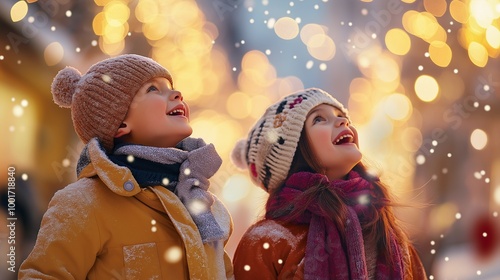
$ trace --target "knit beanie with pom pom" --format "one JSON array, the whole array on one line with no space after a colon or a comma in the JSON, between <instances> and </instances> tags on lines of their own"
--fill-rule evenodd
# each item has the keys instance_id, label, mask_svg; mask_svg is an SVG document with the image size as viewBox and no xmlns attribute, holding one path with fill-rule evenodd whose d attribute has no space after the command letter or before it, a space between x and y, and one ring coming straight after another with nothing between
<instances>
[{"instance_id":1,"label":"knit beanie with pom pom","mask_svg":"<svg viewBox=\"0 0 500 280\"><path fill-rule=\"evenodd\" d=\"M77 69L70 67L63 68L55 77L51 87L54 102L62 107L71 108L72 119L76 133L85 144L92 138L97 137L107 152L111 152L114 145L114 137L126 115L136 93L144 83L153 78L164 77L172 83L171 76L167 70L152 59L143 56L132 54L127 54L107 59L94 64L83 76Z\"/></svg>"},{"instance_id":2,"label":"knit beanie with pom pom","mask_svg":"<svg viewBox=\"0 0 500 280\"><path fill-rule=\"evenodd\" d=\"M236 166L242 169L249 169L250 175L254 183L261 187L268 192L272 192L278 188L285 180L289 172L307 115L313 108L321 104L328 104L338 108L348 117L348 112L341 103L323 90L315 88L310 88L287 95L278 102L270 106L249 132L247 139L243 139L238 141L231 154L231 159Z\"/></svg>"}]
</instances>

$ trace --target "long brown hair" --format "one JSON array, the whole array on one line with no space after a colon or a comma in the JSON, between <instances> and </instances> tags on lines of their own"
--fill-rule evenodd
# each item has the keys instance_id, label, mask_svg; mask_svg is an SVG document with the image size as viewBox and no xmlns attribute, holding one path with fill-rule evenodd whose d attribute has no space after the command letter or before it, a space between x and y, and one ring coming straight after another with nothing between
<instances>
[{"instance_id":1,"label":"long brown hair","mask_svg":"<svg viewBox=\"0 0 500 280\"><path fill-rule=\"evenodd\" d=\"M391 233L399 244L408 244L409 241L407 235L402 231L398 221L393 212L392 206L396 205L389 192L388 187L381 182L377 177L370 174L366 166L360 161L353 169L362 177L371 183L375 189L375 193L378 198L377 207L378 210L371 221L361 224L362 229L365 242L369 242L376 245L378 253L385 258L386 261L390 262L392 253L392 249L389 243ZM308 203L295 203L287 204L272 212L268 212L266 216L272 218L286 217L285 221L291 222L307 210L308 204L314 201L325 214L335 223L338 228L342 243L345 244L345 231L347 216L347 206L335 192L321 185L310 187L295 199L298 201L305 201ZM305 135L304 129L299 140L298 147L293 159L287 178L293 174L301 171L316 173L321 170L314 158ZM274 192L270 194L270 199L282 189L283 185Z\"/></svg>"}]
</instances>

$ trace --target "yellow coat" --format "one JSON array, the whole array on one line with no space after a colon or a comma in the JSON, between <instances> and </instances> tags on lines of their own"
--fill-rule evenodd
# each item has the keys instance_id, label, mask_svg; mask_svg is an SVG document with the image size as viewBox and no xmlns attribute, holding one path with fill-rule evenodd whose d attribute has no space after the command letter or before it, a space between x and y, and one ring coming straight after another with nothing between
<instances>
[{"instance_id":1,"label":"yellow coat","mask_svg":"<svg viewBox=\"0 0 500 280\"><path fill-rule=\"evenodd\" d=\"M203 244L198 230L187 210L175 194L161 186L141 189L128 168L118 166L111 162L94 138L87 146L90 163L80 172L78 181L57 192L52 199L44 216L34 249L20 268L19 279L198 279L233 279L232 263L223 248L232 231L232 221L226 208L215 196L212 211L225 234L224 245L221 241Z\"/></svg>"}]
</instances>

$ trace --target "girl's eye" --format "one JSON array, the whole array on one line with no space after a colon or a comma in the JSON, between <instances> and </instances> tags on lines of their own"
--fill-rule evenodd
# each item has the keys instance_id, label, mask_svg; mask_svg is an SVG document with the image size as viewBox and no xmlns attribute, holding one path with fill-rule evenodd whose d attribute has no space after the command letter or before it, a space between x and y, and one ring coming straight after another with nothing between
<instances>
[{"instance_id":1,"label":"girl's eye","mask_svg":"<svg viewBox=\"0 0 500 280\"><path fill-rule=\"evenodd\" d=\"M325 120L324 118L320 116L317 116L313 118L312 124L315 124L324 120Z\"/></svg>"},{"instance_id":2,"label":"girl's eye","mask_svg":"<svg viewBox=\"0 0 500 280\"><path fill-rule=\"evenodd\" d=\"M156 86L152 85L149 87L148 86L147 92L156 91L158 91L158 88Z\"/></svg>"}]
</instances>

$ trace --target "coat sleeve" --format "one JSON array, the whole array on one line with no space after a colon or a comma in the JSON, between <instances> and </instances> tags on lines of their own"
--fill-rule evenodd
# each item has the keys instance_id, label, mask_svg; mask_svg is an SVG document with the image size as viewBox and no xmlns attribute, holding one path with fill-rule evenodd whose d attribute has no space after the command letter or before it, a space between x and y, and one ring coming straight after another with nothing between
<instances>
[{"instance_id":1,"label":"coat sleeve","mask_svg":"<svg viewBox=\"0 0 500 280\"><path fill-rule=\"evenodd\" d=\"M233 261L234 275L236 280L245 279L251 280L258 279L277 279L278 273L273 264L273 252L264 250L264 245L266 242L265 238L257 239L247 231L243 236L239 243L235 252Z\"/></svg>"},{"instance_id":2,"label":"coat sleeve","mask_svg":"<svg viewBox=\"0 0 500 280\"><path fill-rule=\"evenodd\" d=\"M57 192L52 199L48 209L44 215L34 248L28 257L20 267L19 279L86 279L89 271L93 265L100 249L99 233L91 199L79 188L74 184Z\"/></svg>"},{"instance_id":3,"label":"coat sleeve","mask_svg":"<svg viewBox=\"0 0 500 280\"><path fill-rule=\"evenodd\" d=\"M301 247L300 250L294 242L297 238L292 232L272 221L261 221L249 228L240 241L234 255L233 263L235 280L246 279L290 279L300 270L299 265L304 253Z\"/></svg>"}]
</instances>

